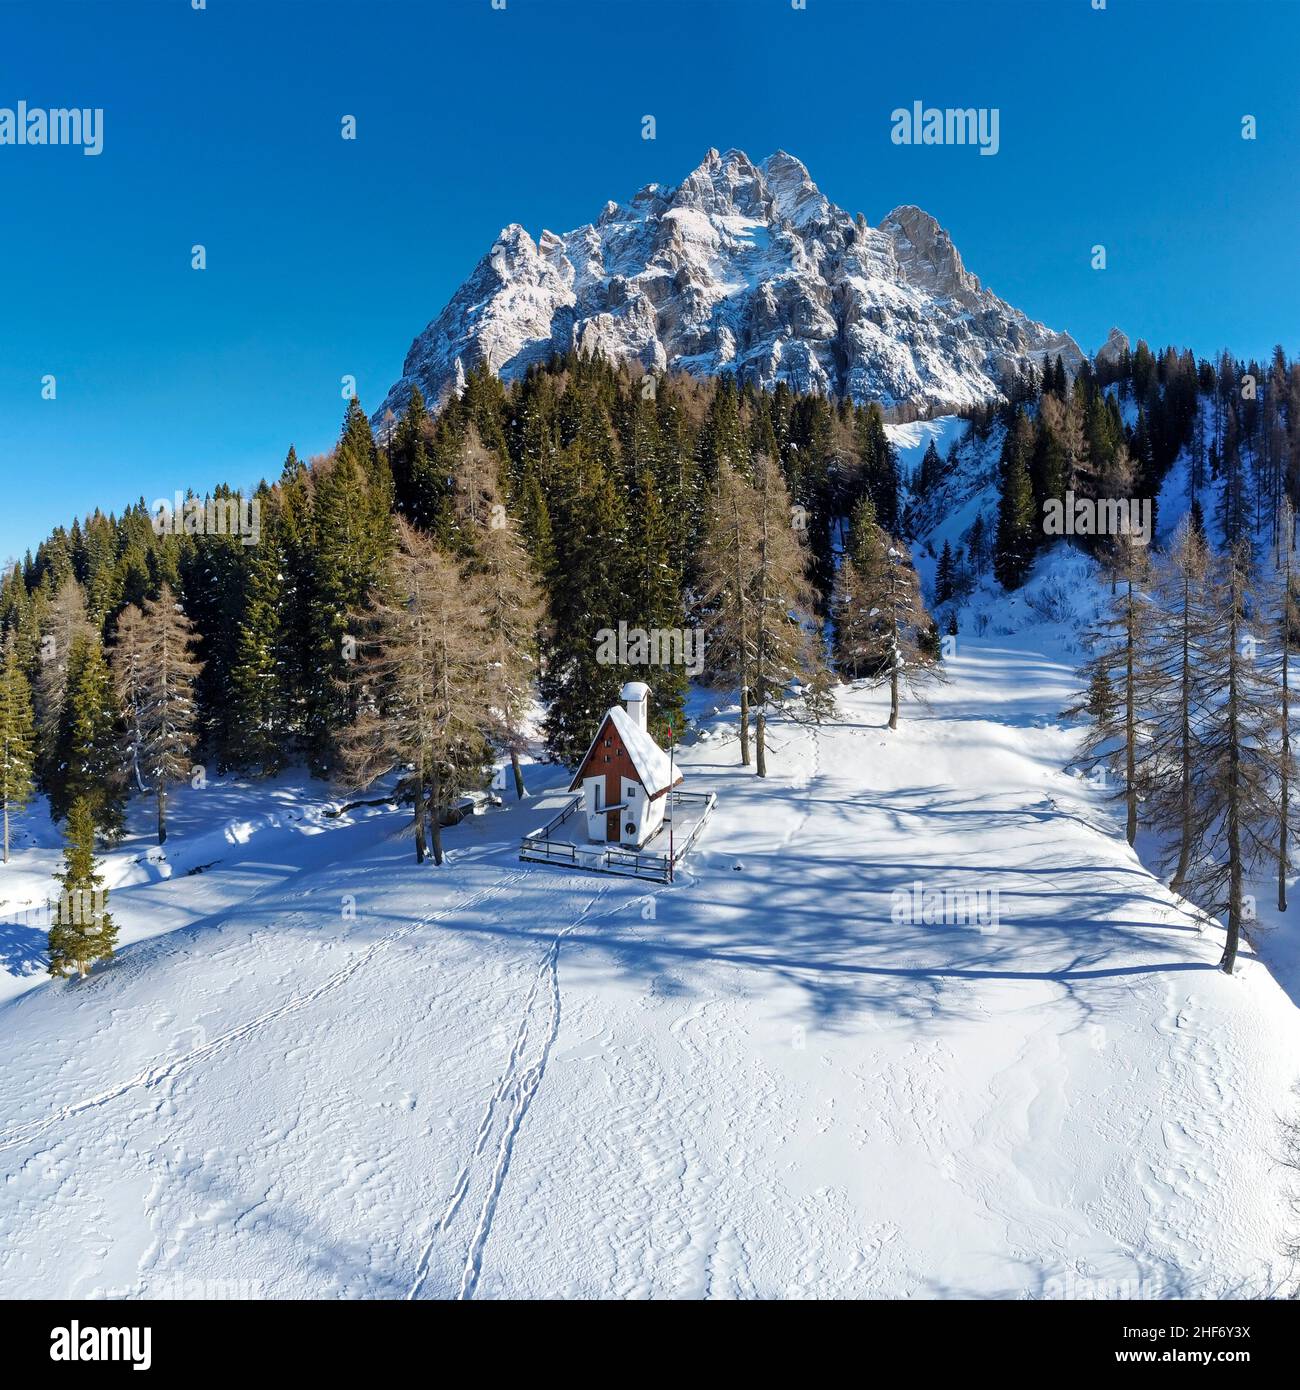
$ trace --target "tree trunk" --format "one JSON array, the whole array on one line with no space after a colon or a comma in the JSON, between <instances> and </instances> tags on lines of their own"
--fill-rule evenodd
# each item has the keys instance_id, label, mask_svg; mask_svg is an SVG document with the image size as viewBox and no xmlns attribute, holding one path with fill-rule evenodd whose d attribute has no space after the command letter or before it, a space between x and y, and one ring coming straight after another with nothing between
<instances>
[{"instance_id":1,"label":"tree trunk","mask_svg":"<svg viewBox=\"0 0 1300 1390\"><path fill-rule=\"evenodd\" d=\"M891 670L890 687L890 712L888 727L892 730L896 730L898 722L899 696L898 668L896 663Z\"/></svg>"},{"instance_id":2,"label":"tree trunk","mask_svg":"<svg viewBox=\"0 0 1300 1390\"><path fill-rule=\"evenodd\" d=\"M733 504L736 540L736 582L739 623L741 720L740 727L741 761L743 766L750 766L749 698L748 683L749 668L747 656L747 604L744 586L742 563L742 547L738 504Z\"/></svg>"},{"instance_id":3,"label":"tree trunk","mask_svg":"<svg viewBox=\"0 0 1300 1390\"><path fill-rule=\"evenodd\" d=\"M1135 639L1134 626L1135 616L1132 577L1128 581L1126 636L1126 802L1127 814L1126 835L1127 843L1131 846L1135 843L1137 828L1136 752L1135 684L1134 655Z\"/></svg>"},{"instance_id":4,"label":"tree trunk","mask_svg":"<svg viewBox=\"0 0 1300 1390\"><path fill-rule=\"evenodd\" d=\"M441 782L439 769L435 760L433 765L429 800L430 806L430 826L432 838L433 855L435 866L441 866L443 862L443 852L441 830Z\"/></svg>"},{"instance_id":5,"label":"tree trunk","mask_svg":"<svg viewBox=\"0 0 1300 1390\"><path fill-rule=\"evenodd\" d=\"M1233 974L1239 944L1242 906L1242 863L1240 839L1240 771L1238 683L1238 604L1237 577L1234 571L1230 591L1231 612L1229 637L1228 729L1229 743L1229 769L1226 803L1226 821L1229 864L1229 906L1227 935L1220 966L1224 973Z\"/></svg>"},{"instance_id":6,"label":"tree trunk","mask_svg":"<svg viewBox=\"0 0 1300 1390\"><path fill-rule=\"evenodd\" d=\"M1180 692L1180 841L1177 867L1170 886L1174 892L1181 892L1188 872L1192 837L1191 756L1191 734L1190 705L1191 695L1189 626L1190 622L1190 579L1184 572L1183 581L1182 653Z\"/></svg>"},{"instance_id":7,"label":"tree trunk","mask_svg":"<svg viewBox=\"0 0 1300 1390\"><path fill-rule=\"evenodd\" d=\"M413 818L415 834L417 864L422 864L426 857L426 794L422 779L416 788L413 804Z\"/></svg>"},{"instance_id":8,"label":"tree trunk","mask_svg":"<svg viewBox=\"0 0 1300 1390\"><path fill-rule=\"evenodd\" d=\"M1278 869L1278 909L1284 913L1287 909L1286 877L1288 862L1289 768L1290 760L1289 713L1288 679L1287 635L1284 630L1283 639L1282 690L1281 703L1282 733L1282 753L1280 783L1280 815ZM1284 625L1287 611L1284 606Z\"/></svg>"},{"instance_id":9,"label":"tree trunk","mask_svg":"<svg viewBox=\"0 0 1300 1390\"><path fill-rule=\"evenodd\" d=\"M1286 876L1288 864L1288 832L1290 753L1289 708L1289 655L1291 600L1291 539L1289 533L1285 539L1287 558L1283 576L1282 611L1281 728L1280 803L1280 824L1278 866L1278 911L1287 911ZM1282 521L1290 532L1289 517L1283 515Z\"/></svg>"},{"instance_id":10,"label":"tree trunk","mask_svg":"<svg viewBox=\"0 0 1300 1390\"><path fill-rule=\"evenodd\" d=\"M167 836L166 811L166 785L162 777L160 768L157 796L157 826L158 842L160 846L165 843Z\"/></svg>"},{"instance_id":11,"label":"tree trunk","mask_svg":"<svg viewBox=\"0 0 1300 1390\"><path fill-rule=\"evenodd\" d=\"M756 637L756 691L758 698L758 712L756 722L756 773L761 777L766 777L766 751L765 740L768 685L768 655L767 636L769 617L767 599L768 565L768 516L767 489L770 469L773 465L769 463L763 474L762 513L762 535L760 547L758 622Z\"/></svg>"},{"instance_id":12,"label":"tree trunk","mask_svg":"<svg viewBox=\"0 0 1300 1390\"><path fill-rule=\"evenodd\" d=\"M747 682L742 678L740 694L740 735L741 761L743 766L750 766L750 727L749 694Z\"/></svg>"},{"instance_id":13,"label":"tree trunk","mask_svg":"<svg viewBox=\"0 0 1300 1390\"><path fill-rule=\"evenodd\" d=\"M3 863L8 864L10 856L10 818L8 801L3 805Z\"/></svg>"},{"instance_id":14,"label":"tree trunk","mask_svg":"<svg viewBox=\"0 0 1300 1390\"><path fill-rule=\"evenodd\" d=\"M511 763L516 789L517 799L522 800L528 795L524 780L517 750L511 749Z\"/></svg>"}]
</instances>

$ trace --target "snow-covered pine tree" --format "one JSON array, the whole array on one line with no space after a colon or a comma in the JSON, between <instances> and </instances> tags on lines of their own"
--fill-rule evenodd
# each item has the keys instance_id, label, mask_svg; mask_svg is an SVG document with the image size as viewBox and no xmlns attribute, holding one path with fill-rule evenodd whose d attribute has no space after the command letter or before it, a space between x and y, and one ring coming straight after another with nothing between
<instances>
[{"instance_id":1,"label":"snow-covered pine tree","mask_svg":"<svg viewBox=\"0 0 1300 1390\"><path fill-rule=\"evenodd\" d=\"M369 607L352 618L360 637L353 676L355 717L339 738L339 778L352 788L363 788L388 772L399 771L399 795L412 803L417 862L424 862L430 834L435 865L443 862L441 825L456 797L484 782L490 749L484 735L491 699L486 677L489 636L481 610L462 582L461 567L429 538L404 521L397 522L398 543L383 580L373 588Z\"/></svg>"},{"instance_id":2,"label":"snow-covered pine tree","mask_svg":"<svg viewBox=\"0 0 1300 1390\"><path fill-rule=\"evenodd\" d=\"M113 958L118 929L107 909L108 896L95 857L95 840L98 812L90 799L79 795L70 805L66 821L63 871L55 876L60 885L60 894L54 905L48 940L49 974L62 979L74 968L83 979L96 961Z\"/></svg>"},{"instance_id":3,"label":"snow-covered pine tree","mask_svg":"<svg viewBox=\"0 0 1300 1390\"><path fill-rule=\"evenodd\" d=\"M3 817L3 864L10 861L10 818L28 804L34 789L36 746L35 727L30 687L22 664L17 630L10 629L5 635L0 656L0 811Z\"/></svg>"},{"instance_id":4,"label":"snow-covered pine tree","mask_svg":"<svg viewBox=\"0 0 1300 1390\"><path fill-rule=\"evenodd\" d=\"M194 688L202 666L192 654L197 635L168 584L163 585L157 599L146 601L142 609L129 604L119 616L111 663L125 729L125 770L140 791L155 796L159 845L167 839L167 787L189 779L199 720Z\"/></svg>"}]
</instances>

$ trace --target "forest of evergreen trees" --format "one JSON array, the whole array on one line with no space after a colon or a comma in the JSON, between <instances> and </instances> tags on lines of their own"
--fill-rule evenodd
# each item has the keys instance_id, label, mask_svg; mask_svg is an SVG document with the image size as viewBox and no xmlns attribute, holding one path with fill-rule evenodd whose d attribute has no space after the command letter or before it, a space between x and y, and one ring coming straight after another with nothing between
<instances>
[{"instance_id":1,"label":"forest of evergreen trees","mask_svg":"<svg viewBox=\"0 0 1300 1390\"><path fill-rule=\"evenodd\" d=\"M1300 494L1300 371L1278 347L1267 367L1222 356L1216 365L1170 349L1154 355L1144 343L1067 381L1059 362L999 411L1005 425L993 567L1005 588L1023 584L1038 549L1054 539L1042 529L1045 502L1062 497L1149 499L1153 513L1170 468L1186 452L1189 508L1167 545L1155 551L1128 533L1096 536L1081 542L1096 552L1111 574L1111 604L1093 635L1086 696L1077 709L1091 720L1084 764L1113 771L1131 845L1143 826L1158 838L1173 888L1228 925L1222 967L1231 974L1242 932L1256 914L1246 883L1251 872L1271 866L1276 878L1278 907L1285 910L1291 824L1290 649L1299 637L1295 584L1296 502ZM1217 542L1208 535L1203 497L1213 502ZM1123 404L1136 407L1125 424Z\"/></svg>"},{"instance_id":2,"label":"forest of evergreen trees","mask_svg":"<svg viewBox=\"0 0 1300 1390\"><path fill-rule=\"evenodd\" d=\"M931 444L913 478L903 479L879 408L683 376L657 378L574 354L535 367L509 387L480 368L436 416L415 391L405 415L374 433L358 401L348 401L337 447L306 463L291 448L276 481L258 485L258 536L159 532L146 502L59 528L0 580L0 782L7 858L10 816L39 789L94 873L89 843L120 835L127 795L152 797L164 840L168 788L213 768L266 776L296 762L351 788L392 773L412 813L417 857L442 861L440 826L455 801L507 758L520 796L525 722L540 695L548 755L573 763L628 678L650 683L655 732L681 728L688 673L680 663L647 670L605 660L602 629L703 632L705 682L740 690L740 760L767 773L766 720L796 692L799 717L820 718L832 707L835 675L889 683L894 726L901 689L935 672L940 643L908 551L909 535L954 466ZM1256 593L1260 545L1280 551L1300 482L1300 369L1279 350L1267 366L1138 345L1069 379L1058 358L999 405L970 413L969 438L984 441L1002 426L997 513L943 546L932 597L956 632L959 603L989 569L1008 591L1021 585L1045 544L1044 503L1067 496L1156 498L1176 457L1188 451L1194 505L1156 583L1124 537L1085 538L1113 575L1115 639L1099 643L1088 704L1099 738L1127 742L1130 837L1137 805L1180 818L1177 882L1189 884L1235 818L1238 868L1276 839L1238 783L1244 750L1290 742L1284 721L1265 732L1268 672L1257 662L1245 673L1221 641L1259 626L1295 634L1290 601ZM1185 590L1183 669L1238 695L1236 733L1189 722L1175 738L1168 711L1190 697L1159 613L1177 613L1178 583L1196 546L1209 579ZM1275 760L1251 784L1258 805L1285 803L1286 765ZM1214 497L1223 554L1210 557L1200 497ZM1187 790L1192 766L1205 785Z\"/></svg>"},{"instance_id":3,"label":"forest of evergreen trees","mask_svg":"<svg viewBox=\"0 0 1300 1390\"><path fill-rule=\"evenodd\" d=\"M766 718L796 690L814 718L828 708L833 666L884 679L931 634L906 548L893 534L901 523L898 466L879 410L689 378L655 379L576 354L534 369L509 388L481 369L435 418L419 396L375 437L358 401L349 400L336 449L305 464L291 448L277 480L257 487L257 537L157 528L144 498L119 516L97 514L55 532L0 581L0 736L9 750L0 795L6 819L40 789L56 819L91 823L101 841L121 833L125 797L136 792L156 800L159 840L165 839L167 788L207 767L267 776L298 761L348 787L394 772L412 809L418 856L441 859L440 822L459 795L483 785L490 764L508 757L521 795L523 726L536 696L545 701L545 746L555 760L574 761L628 678L649 682L656 730L681 726L688 673L679 663L647 670L606 661L601 630L702 631L705 681L741 688L743 761L766 773ZM853 543L838 570L832 544L840 517L853 516ZM824 621L834 611L845 637L828 653Z\"/></svg>"}]
</instances>

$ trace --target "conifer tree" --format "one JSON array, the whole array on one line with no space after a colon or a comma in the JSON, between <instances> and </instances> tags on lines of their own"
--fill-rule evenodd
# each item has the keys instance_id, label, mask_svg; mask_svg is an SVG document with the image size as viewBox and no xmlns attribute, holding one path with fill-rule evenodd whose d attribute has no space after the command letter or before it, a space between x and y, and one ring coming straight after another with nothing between
<instances>
[{"instance_id":1,"label":"conifer tree","mask_svg":"<svg viewBox=\"0 0 1300 1390\"><path fill-rule=\"evenodd\" d=\"M1054 395L1043 397L1041 412L1042 461L1040 503L1051 498L1063 499L1067 492L1081 493L1089 470L1085 429L1079 406L1073 397L1063 400Z\"/></svg>"},{"instance_id":2,"label":"conifer tree","mask_svg":"<svg viewBox=\"0 0 1300 1390\"><path fill-rule=\"evenodd\" d=\"M0 581L0 633L11 636L18 646L18 659L25 673L31 674L36 668L39 655L39 636L40 617L38 606L39 595L29 595L21 566L14 564Z\"/></svg>"},{"instance_id":3,"label":"conifer tree","mask_svg":"<svg viewBox=\"0 0 1300 1390\"><path fill-rule=\"evenodd\" d=\"M629 609L638 628L664 636L676 632L685 633L687 623L682 580L672 563L672 528L661 501L655 474L645 469L634 479L631 493L632 515L637 519L629 534L629 566L626 581ZM652 687L653 698L650 711L650 732L663 741L670 726L680 734L683 727L689 656L683 645L682 651L661 652L659 664L647 678Z\"/></svg>"},{"instance_id":4,"label":"conifer tree","mask_svg":"<svg viewBox=\"0 0 1300 1390\"><path fill-rule=\"evenodd\" d=\"M878 524L891 534L898 530L900 516L897 454L887 434L880 406L873 402L866 410L859 412L855 424L855 441Z\"/></svg>"},{"instance_id":5,"label":"conifer tree","mask_svg":"<svg viewBox=\"0 0 1300 1390\"><path fill-rule=\"evenodd\" d=\"M776 460L762 453L753 461L754 491L759 511L756 525L758 549L754 573L753 608L755 619L753 674L755 718L755 768L758 776L766 776L766 728L769 712L783 704L794 680L822 663L820 651L808 642L803 624L812 625L812 595L807 577L808 557L802 544L802 533L792 526L790 498Z\"/></svg>"},{"instance_id":6,"label":"conifer tree","mask_svg":"<svg viewBox=\"0 0 1300 1390\"><path fill-rule=\"evenodd\" d=\"M156 600L146 600L143 609L128 605L119 617L112 665L125 728L124 746L127 770L140 791L153 795L156 801L158 844L165 843L167 836L167 787L189 778L197 732L195 684L201 668L193 653L195 630L166 584Z\"/></svg>"},{"instance_id":7,"label":"conifer tree","mask_svg":"<svg viewBox=\"0 0 1300 1390\"><path fill-rule=\"evenodd\" d=\"M124 817L124 781L119 767L122 723L112 676L100 642L89 633L74 637L68 660L67 688L55 743L49 791L52 818L65 819L75 801L84 801L97 828L107 838L116 838L122 832Z\"/></svg>"},{"instance_id":8,"label":"conifer tree","mask_svg":"<svg viewBox=\"0 0 1300 1390\"><path fill-rule=\"evenodd\" d=\"M93 633L86 606L84 592L79 583L69 575L48 601L40 623L39 657L34 690L34 707L38 733L38 772L42 789L50 795L57 757L56 746L63 715L68 679L69 659L75 638Z\"/></svg>"},{"instance_id":9,"label":"conifer tree","mask_svg":"<svg viewBox=\"0 0 1300 1390\"><path fill-rule=\"evenodd\" d=\"M1031 566L1040 533L1028 468L1033 439L1033 427L1023 415L1018 415L1004 442L1001 466L1001 486L994 560L994 573L1005 589L1014 590L1023 584Z\"/></svg>"},{"instance_id":10,"label":"conifer tree","mask_svg":"<svg viewBox=\"0 0 1300 1390\"><path fill-rule=\"evenodd\" d=\"M347 631L349 616L359 611L382 574L392 547L391 479L377 453L363 412L354 397L349 403L340 441L331 459L315 471L311 523L310 576L304 678L304 732L312 767L319 772L330 769L333 738L349 723L353 712L348 703L348 661L353 635Z\"/></svg>"},{"instance_id":11,"label":"conifer tree","mask_svg":"<svg viewBox=\"0 0 1300 1390\"><path fill-rule=\"evenodd\" d=\"M339 777L352 787L363 788L382 775L397 771L399 796L412 803L417 862L424 862L431 833L434 864L443 863L441 825L457 796L484 781L488 750L484 730L489 708L484 655L490 644L481 612L465 590L456 561L408 523L398 521L398 546L366 609L353 616L360 637L355 665L355 717L339 738Z\"/></svg>"},{"instance_id":12,"label":"conifer tree","mask_svg":"<svg viewBox=\"0 0 1300 1390\"><path fill-rule=\"evenodd\" d=\"M601 632L616 630L619 619L628 614L625 506L602 458L611 449L602 426L593 421L556 457L556 481L551 498L551 520L556 536L565 538L563 547L557 545L547 583L549 617L545 667L540 682L542 696L548 703L545 727L548 750L560 762L573 762L585 752L602 717L631 673L621 666L603 661Z\"/></svg>"},{"instance_id":13,"label":"conifer tree","mask_svg":"<svg viewBox=\"0 0 1300 1390\"><path fill-rule=\"evenodd\" d=\"M1206 543L1206 535L1203 509L1198 499L1193 496L1188 515L1189 524L1202 541Z\"/></svg>"},{"instance_id":14,"label":"conifer tree","mask_svg":"<svg viewBox=\"0 0 1300 1390\"><path fill-rule=\"evenodd\" d=\"M1275 861L1278 839L1278 807L1275 797L1280 769L1276 733L1280 700L1276 677L1263 658L1264 643L1250 614L1259 610L1250 582L1250 552L1244 541L1218 559L1217 572L1206 591L1211 611L1204 675L1218 697L1202 719L1198 750L1197 829L1204 852L1190 870L1188 894L1207 911L1227 915L1227 934L1220 968L1232 974L1246 915L1245 876L1254 865Z\"/></svg>"},{"instance_id":15,"label":"conifer tree","mask_svg":"<svg viewBox=\"0 0 1300 1390\"><path fill-rule=\"evenodd\" d=\"M865 677L876 683L888 682L890 690L889 729L897 729L902 689L918 695L927 681L937 677L937 631L922 601L919 579L905 547L876 524L869 499L862 499L854 516L850 547L842 569L842 588L837 606L837 653L842 669L852 677Z\"/></svg>"},{"instance_id":16,"label":"conifer tree","mask_svg":"<svg viewBox=\"0 0 1300 1390\"><path fill-rule=\"evenodd\" d=\"M1278 911L1287 910L1287 875L1289 871L1290 787L1295 771L1291 748L1290 649L1300 628L1300 611L1295 592L1295 519L1293 506L1288 498L1282 502L1277 528L1278 622L1280 657L1280 669L1278 681L1278 787L1279 791L1278 838Z\"/></svg>"},{"instance_id":17,"label":"conifer tree","mask_svg":"<svg viewBox=\"0 0 1300 1390\"><path fill-rule=\"evenodd\" d=\"M1209 636L1203 605L1203 592L1208 573L1209 558L1204 542L1187 518L1183 519L1161 567L1155 592L1163 617L1150 628L1149 645L1139 655L1153 769L1147 803L1147 816L1157 827L1173 830L1171 858L1174 868L1170 888L1181 893L1196 849L1197 727L1201 712L1213 697L1204 682L1204 665Z\"/></svg>"},{"instance_id":18,"label":"conifer tree","mask_svg":"<svg viewBox=\"0 0 1300 1390\"><path fill-rule=\"evenodd\" d=\"M741 765L750 765L750 701L757 626L753 594L759 545L756 519L760 508L757 494L745 474L729 463L719 466L706 518L699 568L701 608L705 616L707 667L711 681L737 685L740 704L739 732Z\"/></svg>"},{"instance_id":19,"label":"conifer tree","mask_svg":"<svg viewBox=\"0 0 1300 1390\"><path fill-rule=\"evenodd\" d=\"M444 536L450 517L449 481L445 470L440 467L432 441L434 426L418 386L413 386L409 403L392 437L391 456L395 503L400 513L420 528L439 536Z\"/></svg>"},{"instance_id":20,"label":"conifer tree","mask_svg":"<svg viewBox=\"0 0 1300 1390\"><path fill-rule=\"evenodd\" d=\"M108 894L95 857L96 808L86 796L78 796L69 807L65 830L64 865L62 873L55 875L60 885L59 897L54 904L48 942L49 974L62 979L74 968L84 979L96 962L113 958L118 929L107 909Z\"/></svg>"},{"instance_id":21,"label":"conifer tree","mask_svg":"<svg viewBox=\"0 0 1300 1390\"><path fill-rule=\"evenodd\" d=\"M852 517L845 552L837 578L837 588L833 609L835 629L835 658L840 671L850 679L875 678L887 669L881 614L875 607L869 588L870 578L877 566L881 532L877 524L874 504L869 493L859 499Z\"/></svg>"},{"instance_id":22,"label":"conifer tree","mask_svg":"<svg viewBox=\"0 0 1300 1390\"><path fill-rule=\"evenodd\" d=\"M282 705L276 723L284 730L289 746L279 755L286 758L293 746L303 740L306 720L305 708L313 607L311 600L313 479L291 445L275 490L275 504L270 521L274 556L280 567L278 579L278 607L274 662ZM268 771L280 764L263 764Z\"/></svg>"},{"instance_id":23,"label":"conifer tree","mask_svg":"<svg viewBox=\"0 0 1300 1390\"><path fill-rule=\"evenodd\" d=\"M748 470L750 449L740 416L740 403L733 376L725 372L717 380L708 408L708 413L699 437L699 463L706 483L712 487L723 467L729 466L735 469Z\"/></svg>"},{"instance_id":24,"label":"conifer tree","mask_svg":"<svg viewBox=\"0 0 1300 1390\"><path fill-rule=\"evenodd\" d=\"M36 751L35 729L30 688L23 667L16 632L11 629L5 636L0 662L0 812L3 816L3 863L9 863L11 817L24 809L33 794Z\"/></svg>"},{"instance_id":25,"label":"conifer tree","mask_svg":"<svg viewBox=\"0 0 1300 1390\"><path fill-rule=\"evenodd\" d=\"M1088 718L1096 724L1110 726L1114 718L1116 707L1115 696L1107 665L1102 662L1097 662L1091 667L1086 698L1084 705Z\"/></svg>"},{"instance_id":26,"label":"conifer tree","mask_svg":"<svg viewBox=\"0 0 1300 1390\"><path fill-rule=\"evenodd\" d=\"M936 567L935 588L935 603L941 605L953 597L953 556L950 541L946 538Z\"/></svg>"},{"instance_id":27,"label":"conifer tree","mask_svg":"<svg viewBox=\"0 0 1300 1390\"><path fill-rule=\"evenodd\" d=\"M527 744L521 728L535 696L538 642L545 615L543 599L529 556L501 495L495 460L490 465L475 432L463 451L463 465L456 478L456 509L462 542L469 555L467 566L467 595L482 617L484 645L485 730L495 746L509 755L517 798L522 799L527 795L519 756Z\"/></svg>"},{"instance_id":28,"label":"conifer tree","mask_svg":"<svg viewBox=\"0 0 1300 1390\"><path fill-rule=\"evenodd\" d=\"M289 560L281 533L279 497L266 490L261 494L262 526L258 543L250 547L245 561L242 610L228 683L227 715L222 743L222 762L228 766L274 774L285 764L290 744L288 683L292 675L285 662L283 630L293 617L284 592Z\"/></svg>"},{"instance_id":29,"label":"conifer tree","mask_svg":"<svg viewBox=\"0 0 1300 1390\"><path fill-rule=\"evenodd\" d=\"M1123 582L1123 592L1114 600L1093 633L1094 654L1086 666L1090 695L1087 702L1094 721L1082 747L1083 757L1096 766L1111 757L1119 744L1124 758L1124 773L1119 795L1123 798L1126 812L1126 840L1131 846L1136 839L1141 785L1140 776L1147 774L1146 749L1141 744L1145 670L1142 658L1148 647L1153 620L1150 602L1142 587L1148 572L1145 550L1128 539L1119 568ZM1107 711L1098 695L1105 686L1116 692L1113 704Z\"/></svg>"},{"instance_id":30,"label":"conifer tree","mask_svg":"<svg viewBox=\"0 0 1300 1390\"><path fill-rule=\"evenodd\" d=\"M976 516L967 536L967 549L971 573L977 581L987 571L989 560L988 528L982 510Z\"/></svg>"},{"instance_id":31,"label":"conifer tree","mask_svg":"<svg viewBox=\"0 0 1300 1390\"><path fill-rule=\"evenodd\" d=\"M931 437L924 452L914 484L914 491L923 498L936 488L942 479L943 467L934 439Z\"/></svg>"}]
</instances>

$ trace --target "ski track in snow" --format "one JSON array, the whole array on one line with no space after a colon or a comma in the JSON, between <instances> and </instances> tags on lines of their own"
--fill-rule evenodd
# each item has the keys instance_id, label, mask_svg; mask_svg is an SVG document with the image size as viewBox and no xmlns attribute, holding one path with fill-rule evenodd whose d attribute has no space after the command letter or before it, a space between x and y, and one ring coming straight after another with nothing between
<instances>
[{"instance_id":1,"label":"ski track in snow","mask_svg":"<svg viewBox=\"0 0 1300 1390\"><path fill-rule=\"evenodd\" d=\"M344 985L371 960L421 928L477 905L523 876L522 871L511 875L451 908L436 911L392 932L369 945L322 983L274 1008L268 1010L189 1051L145 1068L131 1077L95 1095L63 1106L42 1120L0 1131L0 1151L8 1150L33 1139L83 1112L99 1108L139 1088L152 1088L174 1077L232 1044L246 1041L267 1025L294 1013Z\"/></svg>"},{"instance_id":2,"label":"ski track in snow","mask_svg":"<svg viewBox=\"0 0 1300 1390\"><path fill-rule=\"evenodd\" d=\"M483 1112L472 1152L458 1174L445 1210L421 1255L416 1276L406 1298L417 1299L426 1280L437 1237L448 1232L476 1177L484 1190L478 1216L466 1253L458 1295L463 1300L474 1297L493 1217L509 1167L515 1144L529 1106L543 1079L560 1023L559 953L563 939L588 919L591 909L608 888L602 883L571 923L553 937L534 976L507 1061ZM538 1054L525 1065L524 1060L531 1029L534 1033L534 1009L540 995L545 995L546 1025ZM485 1171L475 1174L492 1137L496 1136L495 1153Z\"/></svg>"},{"instance_id":3,"label":"ski track in snow","mask_svg":"<svg viewBox=\"0 0 1300 1390\"><path fill-rule=\"evenodd\" d=\"M445 873L418 870L374 828L317 845L311 860L257 894L248 864L214 868L202 889L238 901L230 915L126 951L87 987L39 986L0 1012L9 1028L0 1086L11 1124L0 1130L0 1294L153 1293L173 1278L249 1278L257 1297L1041 1297L1049 1279L1152 1279L1153 1297L1260 1288L1287 1214L1273 1155L1300 1045L1296 1008L1249 951L1235 979L1217 974L1218 928L1200 926L1136 861L1095 790L1063 774L1072 736L1053 725L1070 677L1064 666L990 642L970 642L928 710L906 701L894 735L879 692L842 690L840 713L820 726L778 721L767 782L736 766L735 744L713 738L683 752L688 781L720 792L714 820L671 887L516 863L517 837L545 815L528 802L453 828ZM890 890L999 887L1005 919L998 933L891 920ZM382 934L361 941L320 931L342 892L360 892Z\"/></svg>"}]
</instances>

